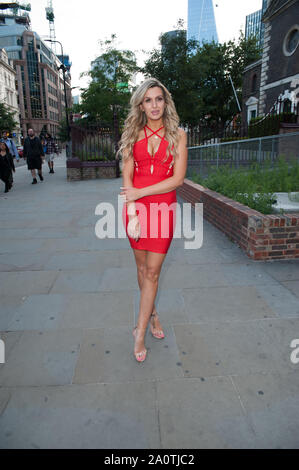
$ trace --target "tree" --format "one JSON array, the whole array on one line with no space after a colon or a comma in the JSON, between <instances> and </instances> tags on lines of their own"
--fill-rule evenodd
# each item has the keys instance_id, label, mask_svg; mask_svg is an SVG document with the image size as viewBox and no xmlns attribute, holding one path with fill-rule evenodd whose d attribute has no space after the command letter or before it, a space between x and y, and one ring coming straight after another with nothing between
<instances>
[{"instance_id":1,"label":"tree","mask_svg":"<svg viewBox=\"0 0 299 470\"><path fill-rule=\"evenodd\" d=\"M12 132L15 128L16 127L17 123L14 118L14 113L10 111L4 103L0 103L0 130L1 132L6 131Z\"/></svg>"},{"instance_id":2,"label":"tree","mask_svg":"<svg viewBox=\"0 0 299 470\"><path fill-rule=\"evenodd\" d=\"M160 45L160 49L154 49L148 53L149 57L146 61L142 71L145 75L158 79L165 85L172 95L182 124L194 124L197 119L199 102L198 104L197 94L194 85L194 72L190 58L197 44L194 40L187 40L183 21L179 20L176 28L176 33L172 35L166 33L161 35L159 39Z\"/></svg>"},{"instance_id":3,"label":"tree","mask_svg":"<svg viewBox=\"0 0 299 470\"><path fill-rule=\"evenodd\" d=\"M62 142L67 142L69 137L68 135L68 131L66 118L62 118L59 123L57 138Z\"/></svg>"},{"instance_id":4,"label":"tree","mask_svg":"<svg viewBox=\"0 0 299 470\"><path fill-rule=\"evenodd\" d=\"M124 120L131 95L129 82L134 74L139 70L134 53L128 50L120 50L116 48L116 35L112 35L110 40L100 43L105 51L93 62L94 66L87 74L92 80L87 89L84 90L81 96L82 99L80 107L80 112L85 116L85 120L92 123L98 122L110 124L114 121L116 109L120 121Z\"/></svg>"},{"instance_id":5,"label":"tree","mask_svg":"<svg viewBox=\"0 0 299 470\"><path fill-rule=\"evenodd\" d=\"M244 68L250 63L260 58L260 50L255 36L246 40L242 32L237 43L233 41L221 44L213 42L200 44L194 40L187 40L185 31L178 31L176 36L162 35L160 39L161 48L151 51L143 69L144 75L156 77L169 89L174 99L182 124L194 127L200 125L217 126L217 129L223 129L227 123L239 112L235 99L229 76L230 75L239 95L239 101L241 101L241 92Z\"/></svg>"}]
</instances>

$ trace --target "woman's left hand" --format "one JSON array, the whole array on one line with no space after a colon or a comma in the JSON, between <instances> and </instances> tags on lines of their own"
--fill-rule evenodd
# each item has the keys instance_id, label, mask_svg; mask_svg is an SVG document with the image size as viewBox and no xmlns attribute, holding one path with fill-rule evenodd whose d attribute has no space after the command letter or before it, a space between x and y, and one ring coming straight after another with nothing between
<instances>
[{"instance_id":1,"label":"woman's left hand","mask_svg":"<svg viewBox=\"0 0 299 470\"><path fill-rule=\"evenodd\" d=\"M130 202L135 201L141 198L141 192L139 188L134 188L130 187L130 188L123 187L119 188L123 190L120 194L124 199L124 202Z\"/></svg>"}]
</instances>

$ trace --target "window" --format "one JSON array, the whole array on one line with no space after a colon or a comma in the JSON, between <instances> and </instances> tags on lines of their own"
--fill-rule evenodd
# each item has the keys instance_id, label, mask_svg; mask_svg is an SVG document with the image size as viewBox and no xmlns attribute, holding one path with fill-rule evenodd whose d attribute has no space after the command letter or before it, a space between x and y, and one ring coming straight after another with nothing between
<instances>
[{"instance_id":1,"label":"window","mask_svg":"<svg viewBox=\"0 0 299 470\"><path fill-rule=\"evenodd\" d=\"M32 115L32 118L42 118L42 109L40 87L40 80L38 62L38 54L35 52L33 40L28 42L27 63L30 94L30 99Z\"/></svg>"},{"instance_id":2,"label":"window","mask_svg":"<svg viewBox=\"0 0 299 470\"><path fill-rule=\"evenodd\" d=\"M251 87L251 92L253 93L257 91L257 76L255 73L252 78Z\"/></svg>"},{"instance_id":3,"label":"window","mask_svg":"<svg viewBox=\"0 0 299 470\"><path fill-rule=\"evenodd\" d=\"M296 50L298 46L299 42L299 25L295 25L290 28L290 29L285 37L283 45L283 49L284 55L289 56L291 56Z\"/></svg>"},{"instance_id":4,"label":"window","mask_svg":"<svg viewBox=\"0 0 299 470\"><path fill-rule=\"evenodd\" d=\"M250 120L256 118L256 109L252 110L250 112Z\"/></svg>"}]
</instances>

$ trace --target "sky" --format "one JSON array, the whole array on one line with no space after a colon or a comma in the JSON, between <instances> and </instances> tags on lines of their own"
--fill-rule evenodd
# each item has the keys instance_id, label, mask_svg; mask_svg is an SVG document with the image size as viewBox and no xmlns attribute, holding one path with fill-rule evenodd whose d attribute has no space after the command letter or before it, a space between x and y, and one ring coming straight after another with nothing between
<instances>
[{"instance_id":1,"label":"sky","mask_svg":"<svg viewBox=\"0 0 299 470\"><path fill-rule=\"evenodd\" d=\"M69 55L72 63L72 86L84 88L88 85L88 77L80 78L80 74L89 70L91 61L100 55L101 51L100 42L110 38L114 32L117 36L119 49L129 49L135 52L140 66L146 56L141 50L149 51L158 46L158 39L161 33L175 29L178 19L182 18L187 28L188 0L151 0L145 3L138 0L87 0L85 4L82 0L53 0L55 19L56 39L63 43L64 53ZM221 43L229 40L238 38L240 29L244 32L245 28L246 15L260 9L262 5L262 0L213 0L214 8L219 39ZM47 0L23 0L23 4L30 1L32 9L31 15L32 30L37 32L43 40L49 37L49 24L46 18L45 9L47 5ZM79 94L79 89L74 89L73 94ZM60 48L57 44L57 54L60 54Z\"/></svg>"}]
</instances>

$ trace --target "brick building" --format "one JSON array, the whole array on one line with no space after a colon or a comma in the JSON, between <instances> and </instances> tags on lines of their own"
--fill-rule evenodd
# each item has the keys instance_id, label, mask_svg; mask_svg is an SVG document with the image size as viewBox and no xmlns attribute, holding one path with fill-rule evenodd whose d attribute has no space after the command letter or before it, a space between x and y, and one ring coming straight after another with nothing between
<instances>
[{"instance_id":1,"label":"brick building","mask_svg":"<svg viewBox=\"0 0 299 470\"><path fill-rule=\"evenodd\" d=\"M258 61L250 65L245 69L243 85L243 111L242 120L244 125L248 124L251 118L257 116L265 115L274 109L278 111L278 106L280 106L279 111L288 111L298 109L299 95L299 0L268 0L267 8L262 18L265 26L265 31L262 58Z\"/></svg>"}]
</instances>

